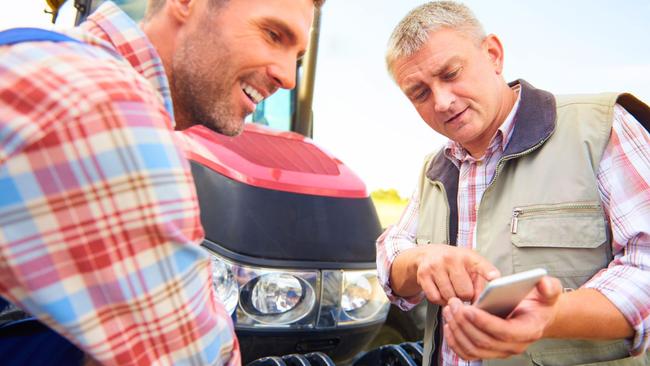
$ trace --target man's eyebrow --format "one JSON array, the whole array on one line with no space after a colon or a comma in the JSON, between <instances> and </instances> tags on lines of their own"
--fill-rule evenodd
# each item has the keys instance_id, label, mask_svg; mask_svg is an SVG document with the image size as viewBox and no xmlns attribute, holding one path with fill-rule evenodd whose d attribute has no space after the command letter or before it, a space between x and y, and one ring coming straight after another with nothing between
<instances>
[{"instance_id":1,"label":"man's eyebrow","mask_svg":"<svg viewBox=\"0 0 650 366\"><path fill-rule=\"evenodd\" d=\"M452 64L460 62L461 58L458 56L453 56L438 68L434 70L431 74L431 76L436 77L443 73L444 72L448 69L449 69Z\"/></svg>"},{"instance_id":2,"label":"man's eyebrow","mask_svg":"<svg viewBox=\"0 0 650 366\"><path fill-rule=\"evenodd\" d=\"M281 33L287 38L287 42L292 45L296 44L298 37L294 31L288 26L286 22L278 18L265 18L262 23L265 26L270 27L276 30ZM303 50L298 53L297 60L302 59L305 53L305 50Z\"/></svg>"},{"instance_id":3,"label":"man's eyebrow","mask_svg":"<svg viewBox=\"0 0 650 366\"><path fill-rule=\"evenodd\" d=\"M453 64L458 63L462 60L459 56L453 56L442 64L441 66L433 70L430 74L434 78L438 76L443 73L450 68ZM416 92L424 86L426 86L422 82L418 82L408 87L403 90L405 95L409 96L413 93Z\"/></svg>"},{"instance_id":4,"label":"man's eyebrow","mask_svg":"<svg viewBox=\"0 0 650 366\"><path fill-rule=\"evenodd\" d=\"M417 83L412 85L408 87L404 90L404 94L408 95L406 96L411 96L411 94L417 91L423 87L423 84L419 82Z\"/></svg>"},{"instance_id":5,"label":"man's eyebrow","mask_svg":"<svg viewBox=\"0 0 650 366\"><path fill-rule=\"evenodd\" d=\"M282 33L286 36L288 41L292 44L295 44L297 41L297 36L291 28L283 21L277 18L268 18L263 21L263 25L273 28L278 31Z\"/></svg>"}]
</instances>

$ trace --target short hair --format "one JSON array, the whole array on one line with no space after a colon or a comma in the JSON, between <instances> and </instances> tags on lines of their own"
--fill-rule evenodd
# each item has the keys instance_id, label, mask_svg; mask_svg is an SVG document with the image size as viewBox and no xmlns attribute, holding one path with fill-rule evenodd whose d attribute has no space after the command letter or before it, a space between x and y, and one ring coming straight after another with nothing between
<instances>
[{"instance_id":1,"label":"short hair","mask_svg":"<svg viewBox=\"0 0 650 366\"><path fill-rule=\"evenodd\" d=\"M427 41L431 33L443 28L458 30L476 39L477 43L485 39L485 33L481 24L470 9L466 5L452 1L433 1L419 6L409 12L395 28L389 39L386 57L386 63L389 73L393 76L392 67L397 60L404 57L408 57L419 51Z\"/></svg>"},{"instance_id":2,"label":"short hair","mask_svg":"<svg viewBox=\"0 0 650 366\"><path fill-rule=\"evenodd\" d=\"M145 13L145 19L150 19L154 15L160 11L165 4L166 0L148 0L148 1ZM209 5L213 7L217 7L222 5L229 0L209 0ZM314 6L317 8L323 7L322 6L326 0L313 0Z\"/></svg>"}]
</instances>

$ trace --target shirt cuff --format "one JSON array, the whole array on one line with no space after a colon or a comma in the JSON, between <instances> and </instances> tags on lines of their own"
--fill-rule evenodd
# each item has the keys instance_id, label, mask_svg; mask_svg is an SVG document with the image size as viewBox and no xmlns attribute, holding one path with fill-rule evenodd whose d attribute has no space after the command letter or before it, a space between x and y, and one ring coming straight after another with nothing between
<instances>
[{"instance_id":1,"label":"shirt cuff","mask_svg":"<svg viewBox=\"0 0 650 366\"><path fill-rule=\"evenodd\" d=\"M583 287L594 289L600 292L610 300L618 309L632 326L634 330L635 334L633 338L628 340L631 355L636 356L641 354L647 349L650 344L650 273L636 267L619 265L606 269L586 283Z\"/></svg>"},{"instance_id":2,"label":"shirt cuff","mask_svg":"<svg viewBox=\"0 0 650 366\"><path fill-rule=\"evenodd\" d=\"M389 275L390 274L392 265L394 260L400 252L397 252L395 255L389 256L381 261L379 261L384 263L378 263L378 271L377 271L379 282L384 290L386 295L391 303L395 305L402 310L407 311L412 309L424 299L424 292L420 292L420 293L410 297L402 297L394 293L391 287Z\"/></svg>"},{"instance_id":3,"label":"shirt cuff","mask_svg":"<svg viewBox=\"0 0 650 366\"><path fill-rule=\"evenodd\" d=\"M389 285L382 285L387 296L391 303L395 305L399 308L404 311L408 311L416 307L425 297L423 292L420 293L411 297L401 297L393 293L393 292Z\"/></svg>"}]
</instances>

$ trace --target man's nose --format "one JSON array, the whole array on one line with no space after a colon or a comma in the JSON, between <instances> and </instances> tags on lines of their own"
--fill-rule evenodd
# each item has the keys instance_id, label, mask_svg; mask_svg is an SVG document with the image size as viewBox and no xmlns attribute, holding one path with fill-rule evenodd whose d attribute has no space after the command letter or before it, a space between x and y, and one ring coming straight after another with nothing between
<instances>
[{"instance_id":1,"label":"man's nose","mask_svg":"<svg viewBox=\"0 0 650 366\"><path fill-rule=\"evenodd\" d=\"M296 64L297 62L295 57L286 57L281 60L279 60L275 63L269 66L267 70L269 76L277 85L279 87L286 89L293 89L296 84Z\"/></svg>"},{"instance_id":2,"label":"man's nose","mask_svg":"<svg viewBox=\"0 0 650 366\"><path fill-rule=\"evenodd\" d=\"M443 86L438 86L432 90L434 105L434 109L436 112L443 113L448 111L451 107L455 100L455 96L452 92L449 87Z\"/></svg>"}]
</instances>

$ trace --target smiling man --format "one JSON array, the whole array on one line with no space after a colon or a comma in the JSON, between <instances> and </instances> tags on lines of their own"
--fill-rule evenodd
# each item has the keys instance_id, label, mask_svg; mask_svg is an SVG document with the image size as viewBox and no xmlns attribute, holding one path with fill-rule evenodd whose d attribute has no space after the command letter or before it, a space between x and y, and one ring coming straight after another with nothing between
<instances>
[{"instance_id":1,"label":"smiling man","mask_svg":"<svg viewBox=\"0 0 650 366\"><path fill-rule=\"evenodd\" d=\"M155 0L144 20L143 30L157 50L168 74L178 129L183 129L198 123L223 134L232 135L238 134L243 129L243 119L254 111L256 104L275 92L279 88L292 89L295 85L296 61L304 52L313 15L313 0L240 1L220 0L195 1L179 0Z\"/></svg>"},{"instance_id":2,"label":"smiling man","mask_svg":"<svg viewBox=\"0 0 650 366\"><path fill-rule=\"evenodd\" d=\"M315 6L321 6L322 0L151 0L145 20L138 26L112 2L104 3L66 38L53 41L47 37L16 43L3 33L0 40L0 110L0 295L33 315L82 349L95 362L108 365L240 365L239 347L229 317L215 296L209 255L199 247L204 237L191 172L173 132L200 123L222 134L235 135L242 131L245 117L254 111L256 104L280 88L294 88L296 61L305 51Z\"/></svg>"},{"instance_id":3,"label":"smiling man","mask_svg":"<svg viewBox=\"0 0 650 366\"><path fill-rule=\"evenodd\" d=\"M606 93L594 95L557 96L536 88L521 79L508 84L503 77L504 50L497 36L484 33L482 26L467 7L454 1L429 2L411 11L393 31L386 56L389 72L429 127L450 139L443 149L426 157L418 186L400 220L377 240L377 263L379 276L389 297L406 310L426 298L428 305L424 365L567 365L588 364L609 365L641 365L650 362L647 351L650 342L650 137L647 130L650 119L650 108L629 94ZM538 267L546 268L549 273L507 319L496 317L471 305L489 279Z\"/></svg>"}]
</instances>

